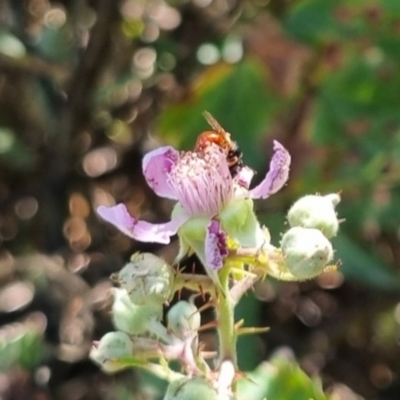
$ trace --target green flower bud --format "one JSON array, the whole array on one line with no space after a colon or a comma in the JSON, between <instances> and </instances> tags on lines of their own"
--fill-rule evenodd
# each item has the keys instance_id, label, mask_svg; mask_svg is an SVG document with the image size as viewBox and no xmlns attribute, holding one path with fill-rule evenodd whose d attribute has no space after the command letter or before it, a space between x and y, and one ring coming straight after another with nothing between
<instances>
[{"instance_id":1,"label":"green flower bud","mask_svg":"<svg viewBox=\"0 0 400 400\"><path fill-rule=\"evenodd\" d=\"M126 290L124 289L114 289L114 301L112 309L113 315L113 321L114 325L117 329L132 335L138 335L147 332L153 333L158 336L160 329L162 332L162 324L159 322L162 318L162 304L157 304L137 305L132 302Z\"/></svg>"},{"instance_id":2,"label":"green flower bud","mask_svg":"<svg viewBox=\"0 0 400 400\"><path fill-rule=\"evenodd\" d=\"M315 195L308 195L296 201L289 211L287 216L290 226L293 227L315 228L320 230L327 238L331 238L337 234L339 226L339 222L335 210L335 206L340 202L340 198L339 194L330 194L325 196Z\"/></svg>"},{"instance_id":3,"label":"green flower bud","mask_svg":"<svg viewBox=\"0 0 400 400\"><path fill-rule=\"evenodd\" d=\"M112 373L125 368L125 366L119 360L119 359L132 356L133 346L131 339L126 333L120 332L110 332L102 337L100 341L94 343L89 355L91 359L101 367L104 372Z\"/></svg>"},{"instance_id":4,"label":"green flower bud","mask_svg":"<svg viewBox=\"0 0 400 400\"><path fill-rule=\"evenodd\" d=\"M218 400L219 398L216 391L205 379L198 377L190 379L191 378L182 378L171 382L168 388L163 400Z\"/></svg>"},{"instance_id":5,"label":"green flower bud","mask_svg":"<svg viewBox=\"0 0 400 400\"><path fill-rule=\"evenodd\" d=\"M201 322L201 317L196 306L188 301L179 301L168 311L167 318L168 330L172 332L176 336L182 339L192 336L194 331L195 333L200 326Z\"/></svg>"},{"instance_id":6,"label":"green flower bud","mask_svg":"<svg viewBox=\"0 0 400 400\"><path fill-rule=\"evenodd\" d=\"M324 236L320 230L310 228L294 227L284 234L281 242L281 246L284 262L291 274L299 280L311 279L322 273L324 269L333 256L333 250L330 241Z\"/></svg>"},{"instance_id":7,"label":"green flower bud","mask_svg":"<svg viewBox=\"0 0 400 400\"><path fill-rule=\"evenodd\" d=\"M139 305L151 303L157 303L162 304L171 299L173 292L174 273L171 267L162 259L150 253L136 253L132 255L130 262L117 274L116 279L124 289L126 289L132 302Z\"/></svg>"}]
</instances>

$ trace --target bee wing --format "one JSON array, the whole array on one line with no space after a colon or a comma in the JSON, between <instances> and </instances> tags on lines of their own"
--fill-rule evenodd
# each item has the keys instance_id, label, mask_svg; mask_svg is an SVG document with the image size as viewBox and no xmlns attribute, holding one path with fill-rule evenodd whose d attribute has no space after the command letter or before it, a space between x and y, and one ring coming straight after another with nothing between
<instances>
[{"instance_id":1,"label":"bee wing","mask_svg":"<svg viewBox=\"0 0 400 400\"><path fill-rule=\"evenodd\" d=\"M208 123L215 131L219 133L226 134L226 132L218 122L212 115L212 114L207 111L204 111L203 115Z\"/></svg>"}]
</instances>

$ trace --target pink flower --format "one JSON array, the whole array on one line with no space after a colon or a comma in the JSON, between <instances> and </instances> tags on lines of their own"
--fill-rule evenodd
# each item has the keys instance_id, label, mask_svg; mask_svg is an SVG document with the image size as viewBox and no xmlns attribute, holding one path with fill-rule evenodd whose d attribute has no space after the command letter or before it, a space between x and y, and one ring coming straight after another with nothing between
<instances>
[{"instance_id":1,"label":"pink flower","mask_svg":"<svg viewBox=\"0 0 400 400\"><path fill-rule=\"evenodd\" d=\"M261 246L264 236L253 211L253 204L251 199L266 198L280 190L289 178L290 155L279 142L274 141L274 154L270 163L270 169L263 181L253 189L248 190L253 174L251 169L243 167L236 177L232 177L227 163L226 156L217 146L211 145L202 152L180 152L169 146L162 147L148 153L143 160L143 172L149 186L160 196L178 201L170 221L163 224L153 224L133 218L122 203L111 207L101 206L96 210L101 217L132 238L144 242L169 243L170 237L178 233L181 243L181 255L185 254L190 248L194 250L210 272L222 267L224 258L227 254L227 236L242 246Z\"/></svg>"}]
</instances>

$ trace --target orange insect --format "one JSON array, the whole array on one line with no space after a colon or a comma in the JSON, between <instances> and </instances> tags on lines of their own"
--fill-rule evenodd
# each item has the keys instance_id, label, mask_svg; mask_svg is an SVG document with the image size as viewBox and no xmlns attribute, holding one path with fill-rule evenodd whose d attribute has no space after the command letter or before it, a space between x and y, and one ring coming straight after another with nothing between
<instances>
[{"instance_id":1,"label":"orange insect","mask_svg":"<svg viewBox=\"0 0 400 400\"><path fill-rule=\"evenodd\" d=\"M242 153L235 141L231 140L230 133L226 132L211 114L207 111L203 113L207 121L213 130L214 131L205 131L200 134L196 142L195 151L201 151L203 150L212 143L216 145L225 152L229 169L232 177L236 176L242 167L243 166Z\"/></svg>"}]
</instances>

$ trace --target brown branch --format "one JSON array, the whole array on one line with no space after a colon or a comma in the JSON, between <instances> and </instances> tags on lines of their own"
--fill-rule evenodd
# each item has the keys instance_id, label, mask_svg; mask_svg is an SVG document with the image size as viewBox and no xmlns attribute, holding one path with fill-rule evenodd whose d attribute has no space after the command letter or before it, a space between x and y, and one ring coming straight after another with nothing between
<instances>
[{"instance_id":1,"label":"brown branch","mask_svg":"<svg viewBox=\"0 0 400 400\"><path fill-rule=\"evenodd\" d=\"M58 81L62 81L66 79L68 75L67 69L63 66L50 63L40 58L33 56L27 56L19 58L10 57L4 54L0 54L0 70L4 70L8 72L16 72L31 74L40 76L48 78L52 80Z\"/></svg>"},{"instance_id":2,"label":"brown branch","mask_svg":"<svg viewBox=\"0 0 400 400\"><path fill-rule=\"evenodd\" d=\"M65 128L62 141L68 145L71 138L88 124L91 118L91 99L93 90L106 67L112 48L112 43L113 33L117 31L121 16L119 12L119 6L122 0L101 0L97 9L97 20L90 33L90 38L86 50L83 54L79 63L72 77L68 92L67 93L68 101L65 113Z\"/></svg>"}]
</instances>

